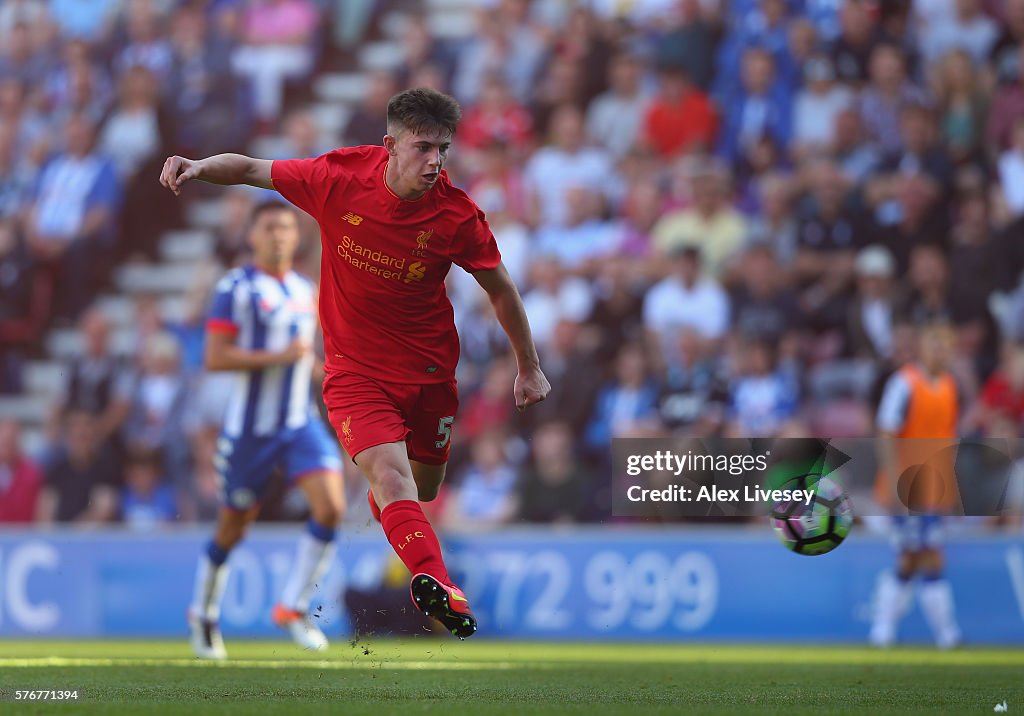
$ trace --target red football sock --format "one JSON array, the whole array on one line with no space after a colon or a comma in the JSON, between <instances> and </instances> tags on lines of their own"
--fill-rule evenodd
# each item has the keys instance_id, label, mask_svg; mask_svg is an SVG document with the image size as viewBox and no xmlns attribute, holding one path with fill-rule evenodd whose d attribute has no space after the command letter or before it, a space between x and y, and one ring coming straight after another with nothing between
<instances>
[{"instance_id":1,"label":"red football sock","mask_svg":"<svg viewBox=\"0 0 1024 716\"><path fill-rule=\"evenodd\" d=\"M368 490L367 497L373 518L379 523L381 523L381 511L372 493L372 490Z\"/></svg>"},{"instance_id":2,"label":"red football sock","mask_svg":"<svg viewBox=\"0 0 1024 716\"><path fill-rule=\"evenodd\" d=\"M412 574L425 573L450 586L450 579L442 557L440 545L435 533L425 516L418 502L411 500L401 500L388 504L381 512L381 522L388 539L394 550Z\"/></svg>"}]
</instances>

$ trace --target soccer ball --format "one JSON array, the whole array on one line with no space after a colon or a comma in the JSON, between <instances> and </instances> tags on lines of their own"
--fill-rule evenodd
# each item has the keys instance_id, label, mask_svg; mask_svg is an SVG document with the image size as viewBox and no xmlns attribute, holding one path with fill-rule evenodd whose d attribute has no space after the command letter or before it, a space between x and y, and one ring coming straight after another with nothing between
<instances>
[{"instance_id":1,"label":"soccer ball","mask_svg":"<svg viewBox=\"0 0 1024 716\"><path fill-rule=\"evenodd\" d=\"M849 501L841 485L833 479L818 475L800 475L787 481L782 489L812 490L814 494L809 505L800 500L787 500L774 503L771 510L770 517L775 534L786 547L800 555L819 555L832 551L843 541L849 532L853 519Z\"/></svg>"}]
</instances>

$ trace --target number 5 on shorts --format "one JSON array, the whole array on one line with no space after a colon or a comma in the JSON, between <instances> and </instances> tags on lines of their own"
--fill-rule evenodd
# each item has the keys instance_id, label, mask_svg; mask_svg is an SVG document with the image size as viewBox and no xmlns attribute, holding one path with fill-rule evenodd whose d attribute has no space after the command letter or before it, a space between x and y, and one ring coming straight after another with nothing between
<instances>
[{"instance_id":1,"label":"number 5 on shorts","mask_svg":"<svg viewBox=\"0 0 1024 716\"><path fill-rule=\"evenodd\" d=\"M454 420L454 416L448 416L440 419L437 432L442 439L435 441L435 448L442 449L450 442L452 426Z\"/></svg>"}]
</instances>

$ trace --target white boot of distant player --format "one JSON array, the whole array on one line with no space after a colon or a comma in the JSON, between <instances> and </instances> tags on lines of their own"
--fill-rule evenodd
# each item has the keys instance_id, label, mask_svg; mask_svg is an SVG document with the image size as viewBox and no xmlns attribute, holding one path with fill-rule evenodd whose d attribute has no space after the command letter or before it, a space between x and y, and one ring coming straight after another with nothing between
<instances>
[{"instance_id":1,"label":"white boot of distant player","mask_svg":"<svg viewBox=\"0 0 1024 716\"><path fill-rule=\"evenodd\" d=\"M942 578L926 578L921 587L919 594L919 601L923 612L935 638L937 646L941 649L950 649L955 647L960 643L961 633L956 620L952 590L948 581Z\"/></svg>"},{"instance_id":2,"label":"white boot of distant player","mask_svg":"<svg viewBox=\"0 0 1024 716\"><path fill-rule=\"evenodd\" d=\"M913 584L908 580L901 580L889 572L880 577L875 598L873 621L869 636L869 640L872 645L879 647L889 647L895 642L898 624L910 604Z\"/></svg>"},{"instance_id":3,"label":"white boot of distant player","mask_svg":"<svg viewBox=\"0 0 1024 716\"><path fill-rule=\"evenodd\" d=\"M335 552L334 531L310 520L307 531L300 539L293 568L285 587L281 602L275 606L272 617L276 625L289 631L296 643L306 649L320 651L327 648L328 640L314 620L320 616L308 614L309 603L316 588L329 567Z\"/></svg>"},{"instance_id":4,"label":"white boot of distant player","mask_svg":"<svg viewBox=\"0 0 1024 716\"><path fill-rule=\"evenodd\" d=\"M188 613L192 649L198 658L222 660L228 657L219 627L220 605L229 575L229 568L225 563L228 554L211 542L206 552L200 556L197 568L193 598Z\"/></svg>"}]
</instances>

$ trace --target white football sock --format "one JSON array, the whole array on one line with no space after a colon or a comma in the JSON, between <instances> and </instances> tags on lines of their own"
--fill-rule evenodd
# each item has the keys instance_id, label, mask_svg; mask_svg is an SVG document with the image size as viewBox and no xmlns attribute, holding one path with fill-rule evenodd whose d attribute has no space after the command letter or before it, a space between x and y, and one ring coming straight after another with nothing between
<instances>
[{"instance_id":1,"label":"white football sock","mask_svg":"<svg viewBox=\"0 0 1024 716\"><path fill-rule=\"evenodd\" d=\"M875 599L873 620L870 636L871 643L877 646L889 646L895 641L897 628L899 622L909 605L912 592L912 582L900 580L891 573L887 573L879 581Z\"/></svg>"},{"instance_id":2,"label":"white football sock","mask_svg":"<svg viewBox=\"0 0 1024 716\"><path fill-rule=\"evenodd\" d=\"M952 590L948 581L944 579L924 581L919 592L919 603L936 640L937 645L941 648L946 649L956 646L960 640L960 631L956 621Z\"/></svg>"},{"instance_id":3,"label":"white football sock","mask_svg":"<svg viewBox=\"0 0 1024 716\"><path fill-rule=\"evenodd\" d=\"M226 585L229 573L229 569L226 563L215 565L206 554L202 554L199 558L196 575L194 593L191 609L193 613L211 621L218 621L220 614L220 605Z\"/></svg>"},{"instance_id":4,"label":"white football sock","mask_svg":"<svg viewBox=\"0 0 1024 716\"><path fill-rule=\"evenodd\" d=\"M325 573L334 555L335 549L334 541L325 542L306 532L301 536L297 549L295 561L282 595L282 602L285 607L302 612L306 612L314 590Z\"/></svg>"}]
</instances>

